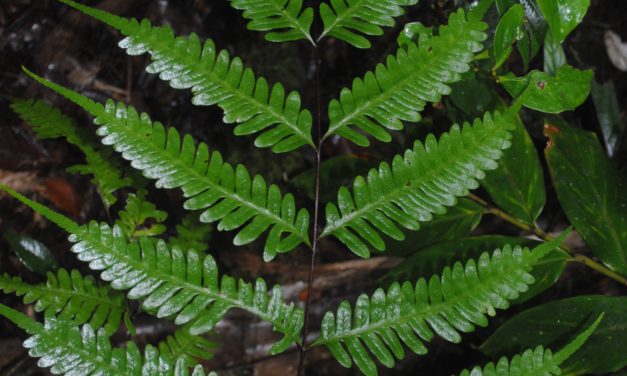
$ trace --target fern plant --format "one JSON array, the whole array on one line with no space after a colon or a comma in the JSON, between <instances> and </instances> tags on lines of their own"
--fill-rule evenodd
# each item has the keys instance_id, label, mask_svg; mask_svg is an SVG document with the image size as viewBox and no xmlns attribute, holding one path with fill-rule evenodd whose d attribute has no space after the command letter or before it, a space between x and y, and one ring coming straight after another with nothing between
<instances>
[{"instance_id":1,"label":"fern plant","mask_svg":"<svg viewBox=\"0 0 627 376\"><path fill-rule=\"evenodd\" d=\"M295 348L299 354L298 375L304 372L307 351L324 346L342 367L354 366L366 375L377 375L379 364L392 369L408 350L424 356L435 335L455 344L464 341L463 334L486 326L497 313L540 293L558 279L567 260L580 262L626 285L621 269L613 270L589 257L574 253L563 244L570 230L554 237L540 229L534 216L528 220L491 205L470 191L483 186L498 204L509 210L503 188L494 185L513 168L512 161L524 154L539 166L519 116L523 107L553 113L577 107L588 94L570 93L563 76L585 78L590 74L566 66L554 76L535 71L518 78L506 69L514 43L523 44L524 20L517 23L503 13L496 28L484 21L486 13L502 12L503 4L485 0L450 12L447 23L436 28L409 22L402 30L396 51L328 103L328 127L323 127L323 114L305 108L300 94L256 75L241 59L194 34L177 37L169 26L154 26L147 20L128 19L69 0L59 1L117 30L123 37L119 45L130 56L149 54L151 62L145 69L177 89L190 89L194 106L218 106L236 136L254 136L254 145L277 154L291 152L310 153L316 162L312 210L300 207L298 197L251 173L244 164L227 163L221 152L149 117L128 104L112 100L101 103L23 68L29 77L82 108L94 119L95 132L77 126L72 120L42 101L16 100L12 107L42 138L63 137L83 150L89 167L72 170L92 175L108 210L126 192L126 206L106 222L96 217L83 225L1 184L0 188L68 233L72 253L107 284L96 283L94 277L63 269L48 275L47 285L29 285L16 276L0 276L0 290L15 294L45 313L44 325L2 304L0 314L32 336L24 344L42 367L51 367L52 373L85 374L205 375L201 361L211 358L216 344L206 336L235 308L270 324L280 337L269 350L273 356ZM217 258L205 252L212 223L218 231L234 231L233 244L241 247L262 240L263 261L270 262L285 253L308 250L312 262L307 285L312 289L321 239L344 245L348 256L370 258L374 252L394 252L398 244L432 236L458 249L459 254L431 269L429 274L398 280L394 276L409 274L392 271L386 278L392 282L324 314L317 339L311 340L311 290L303 303L286 301L281 285L270 288L262 277L252 282L219 273ZM302 0L227 0L247 21L250 30L262 31L269 42L303 41L312 45L317 59L323 38L334 37L360 49L372 46L368 37L379 35L418 0L332 0L307 7ZM375 142L389 142L407 126L419 129L428 104L459 103L463 85L474 85L480 75L494 79L491 86L501 85L512 97L495 100L477 114L449 111L454 124L449 129L414 140L413 146L338 189L337 199L323 204L320 193L324 143L342 138L364 148ZM559 375L562 364L582 346L600 324L600 318L555 356L543 346L465 372L461 375ZM128 301L137 301L144 313L173 321L178 328L174 335L142 352L131 339L125 347L113 348L109 338L124 326L134 332ZM475 250L456 235L467 236L488 211L544 240L530 248L522 239L474 240ZM174 235L168 235L167 213L150 201L146 178L158 189L181 190L187 214ZM471 203L480 209L470 226L447 216L453 207L464 216ZM559 16L539 0L548 24ZM442 236L434 226L441 221L454 223ZM93 133L100 138L101 146L92 146ZM586 11L567 3L576 14ZM321 85L318 59L316 87ZM402 267L412 269L410 257Z\"/></svg>"}]
</instances>

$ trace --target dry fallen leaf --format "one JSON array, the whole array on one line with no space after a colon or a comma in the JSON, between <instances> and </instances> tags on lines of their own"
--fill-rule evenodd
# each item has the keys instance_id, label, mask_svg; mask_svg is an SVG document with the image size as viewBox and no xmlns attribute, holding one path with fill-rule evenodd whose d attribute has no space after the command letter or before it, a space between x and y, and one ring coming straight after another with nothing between
<instances>
[{"instance_id":1,"label":"dry fallen leaf","mask_svg":"<svg viewBox=\"0 0 627 376\"><path fill-rule=\"evenodd\" d=\"M621 37L609 29L605 34L604 39L605 44L608 55L611 61L616 68L622 71L627 71L627 43L622 42Z\"/></svg>"}]
</instances>

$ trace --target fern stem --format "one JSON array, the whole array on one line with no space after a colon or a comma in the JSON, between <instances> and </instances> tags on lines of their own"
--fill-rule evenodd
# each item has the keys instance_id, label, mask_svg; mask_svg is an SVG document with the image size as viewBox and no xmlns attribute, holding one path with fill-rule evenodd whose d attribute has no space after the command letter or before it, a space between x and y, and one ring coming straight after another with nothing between
<instances>
[{"instance_id":1,"label":"fern stem","mask_svg":"<svg viewBox=\"0 0 627 376\"><path fill-rule=\"evenodd\" d=\"M491 205L481 198L471 193L470 193L468 197L483 207L489 213L500 218L524 231L534 234L539 238L546 241L550 241L555 238L536 225L531 226L518 220L500 209ZM567 246L563 244L559 247L567 252L571 257L570 261L578 262L588 267L625 286L627 286L627 278L585 255L581 254L575 254L574 251Z\"/></svg>"},{"instance_id":2,"label":"fern stem","mask_svg":"<svg viewBox=\"0 0 627 376\"><path fill-rule=\"evenodd\" d=\"M321 116L321 92L320 87L321 83L320 76L320 59L319 42L316 40L313 44L313 48L315 63L315 90L316 112L315 117L317 138L316 159L315 194L314 201L312 253L311 254L310 266L307 289L307 296L304 311L304 320L299 358L298 372L297 375L302 376L304 369L304 364L308 345L307 341L309 325L309 310L311 302L312 289L314 281L315 267L316 257L319 249L319 223L320 201L320 182L321 156L322 144L324 140L322 137ZM315 34L318 30L318 20L316 19L313 26ZM316 6L316 0L311 2Z\"/></svg>"}]
</instances>

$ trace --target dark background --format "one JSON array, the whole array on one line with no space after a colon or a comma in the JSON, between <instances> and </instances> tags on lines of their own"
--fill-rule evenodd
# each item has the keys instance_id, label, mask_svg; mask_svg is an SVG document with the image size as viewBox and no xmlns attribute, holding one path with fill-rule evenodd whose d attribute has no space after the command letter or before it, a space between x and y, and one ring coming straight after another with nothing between
<instances>
[{"instance_id":1,"label":"dark background","mask_svg":"<svg viewBox=\"0 0 627 376\"><path fill-rule=\"evenodd\" d=\"M37 73L100 101L112 97L130 104L168 125L172 125L217 149L231 162L244 164L254 173L259 173L285 190L294 190L290 183L293 177L312 168L315 155L304 149L279 156L252 147L252 138L233 137L231 127L221 122L221 109L191 106L189 91L178 91L143 70L148 61L146 56L128 57L116 44L120 38L117 32L54 1L44 0L0 0L0 182L17 184L20 190L81 222L94 218L107 221L107 215L88 178L68 174L64 168L83 161L81 153L61 140L39 141L9 108L10 98L41 98L55 104L87 127L90 121L81 110L35 84L21 70L21 64ZM315 108L314 69L312 47L305 42L274 44L265 41L262 34L248 31L240 13L221 0L102 0L83 2L128 17L147 18L157 25L169 23L178 35L196 32L201 38L212 37L218 47L237 55L260 76L265 76L271 82L281 81L288 90L299 90L306 108ZM474 348L503 320L526 307L557 298L590 293L617 294L616 285L587 269L571 266L555 287L521 307L515 307L495 319L488 328L466 336L463 345L453 345L437 340L431 344L429 357L408 356L392 373L445 375L460 371L464 367L485 360ZM207 365L221 374L293 374L297 360L295 351L273 359L265 358L267 344L274 338L269 328L235 311L217 328L222 349ZM627 1L594 0L585 20L566 41L565 48L570 63L576 67L594 69L598 82L613 81L622 110L627 105L627 74L611 66L603 44L603 33L610 28L627 41ZM372 292L376 277L396 262L393 258L351 263L351 256L333 241L324 241L313 301L314 327L319 323L321 312L336 307L341 299L353 300L360 292ZM299 300L308 271L309 253L303 249L278 258L271 264L262 263L259 242L239 250L231 245L233 233L214 233L209 247L221 264L223 272L250 279L259 276L289 287L293 300ZM363 52L333 39L327 39L320 45L323 113L326 103L357 76L361 76L396 49L398 26L373 42L373 49ZM0 195L0 230L12 229L40 240L50 248L63 266L89 273L69 252L65 234L15 201ZM5 320L0 320L0 375L42 374L20 346L25 334ZM374 143L372 148L363 150L343 141L327 143L322 157L352 154L373 162L387 160L410 145L418 132L410 126L406 131L397 133L391 144ZM448 13L458 5L446 0L424 0L397 21L397 26L410 21L420 21L428 25L445 23ZM161 340L173 329L171 325L140 314L137 318L139 333L136 339L139 344ZM325 350L315 350L308 357L309 375L354 374L355 370L344 370L331 359ZM23 276L28 282L41 282L42 278L25 269L0 239L0 272ZM168 224L176 224L183 214L178 193L154 190L149 197L170 214ZM599 132L593 104L590 99L568 119L587 129ZM564 219L553 193L549 192L548 202L542 220L545 224L559 225ZM487 217L476 232L518 235L518 230ZM428 107L425 117L435 130L450 124L441 106ZM526 125L539 148L545 144L540 123L532 121ZM16 297L0 295L0 302L14 307L25 308ZM303 192L296 192L300 206L311 207L312 203ZM123 332L114 337L121 342L128 338ZM541 59L535 59L534 67L541 69Z\"/></svg>"}]
</instances>

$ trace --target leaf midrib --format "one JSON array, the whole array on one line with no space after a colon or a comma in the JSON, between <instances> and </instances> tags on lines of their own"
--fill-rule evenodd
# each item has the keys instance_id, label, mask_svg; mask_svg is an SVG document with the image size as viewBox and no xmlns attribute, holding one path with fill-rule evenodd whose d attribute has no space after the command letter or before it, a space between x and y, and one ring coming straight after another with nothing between
<instances>
[{"instance_id":1,"label":"leaf midrib","mask_svg":"<svg viewBox=\"0 0 627 376\"><path fill-rule=\"evenodd\" d=\"M393 328L391 327L406 324L410 321L419 317L424 321L428 318L444 310L444 308L453 308L459 301L464 301L467 295L463 293L473 294L480 289L483 291L492 291L494 286L503 284L494 282L500 279L508 279L504 277L511 277L511 273L508 269L497 274L492 273L488 278L480 281L477 290L468 289L460 291L463 292L455 296L443 302L435 304L427 304L426 308L421 311L417 312L418 308L415 304L410 311L396 317L380 321L375 324L345 332L338 336L331 336L327 339L320 338L313 343L311 347L323 345L332 342L338 342L350 337L359 337L368 332L375 332L380 329ZM526 267L524 272L528 273L530 268L529 264L534 261L534 257L533 253L529 253L522 256L528 255L525 263ZM514 265L522 268L522 263ZM480 276L478 269L476 273Z\"/></svg>"},{"instance_id":2,"label":"leaf midrib","mask_svg":"<svg viewBox=\"0 0 627 376\"><path fill-rule=\"evenodd\" d=\"M118 249L113 241L111 250L107 249L101 254L111 254L119 260L130 266L134 270L139 270L145 273L148 278L155 278L162 282L177 286L184 290L191 290L197 292L197 294L206 296L216 301L221 301L226 303L232 308L238 308L248 312L266 321L270 322L280 331L294 340L294 338L289 330L282 323L275 320L267 313L249 306L245 302L231 298L220 293L216 293L205 287L192 284L186 280L182 280L172 275L150 267L146 264L131 257L123 250ZM75 234L95 248L101 250L101 242L96 238L92 243L91 233L87 231L87 236ZM282 301L281 305L286 305Z\"/></svg>"},{"instance_id":3,"label":"leaf midrib","mask_svg":"<svg viewBox=\"0 0 627 376\"><path fill-rule=\"evenodd\" d=\"M294 123L287 119L282 113L278 113L267 103L260 102L254 97L248 96L242 93L238 87L234 87L228 82L215 75L214 70L207 72L202 64L199 64L200 60L191 58L189 54L181 55L176 53L177 49L173 49L168 45L162 45L161 40L156 40L152 33L148 44L154 46L149 52L154 62L154 51L158 51L158 54L163 56L174 57L172 60L178 61L183 60L186 62L185 67L192 68L195 74L209 81L218 83L223 87L228 88L230 92L237 96L241 100L256 107L259 111L256 117L263 113L271 115L275 120L277 124L283 124L287 126L307 144L314 148L313 142L304 131L298 127L298 123ZM144 41L136 35L126 34L130 37L135 38L139 41ZM259 78L255 77L255 85L257 85ZM216 59L219 52L216 48ZM301 109L298 116L304 111ZM287 100L287 92L284 99ZM194 87L199 85L195 83ZM194 95L198 94L195 91Z\"/></svg>"},{"instance_id":4,"label":"leaf midrib","mask_svg":"<svg viewBox=\"0 0 627 376\"><path fill-rule=\"evenodd\" d=\"M331 234L340 228L347 226L353 220L357 218L363 218L366 213L377 210L383 205L390 202L393 197L397 197L405 191L409 192L418 189L423 185L425 181L431 181L433 176L439 176L441 171L447 167L444 163L435 168L428 169L424 175L417 177L413 173L409 181L420 184L418 186L412 185L408 186L404 184L397 186L386 195L379 196L378 199L356 210L334 222L333 226L326 227L320 237L321 238ZM464 151L468 151L468 154L478 146L482 145L484 140L493 135L497 130L499 131L503 128L496 121L483 138L474 138L475 143L471 147L465 148L454 148L454 156L451 157L452 160L460 160L459 155ZM438 154L442 150L440 147L437 150ZM404 160L402 164L407 164ZM421 181L417 181L420 177Z\"/></svg>"},{"instance_id":5,"label":"leaf midrib","mask_svg":"<svg viewBox=\"0 0 627 376\"><path fill-rule=\"evenodd\" d=\"M352 112L344 116L344 118L334 125L332 123L323 139L327 138L344 126L354 124L350 121L360 116L366 116L362 113L373 107L376 107L385 102L390 98L402 91L400 88L406 86L418 76L423 74L426 69L431 66L436 66L441 64L437 61L440 57L440 55L435 53L441 49L433 46L434 43L439 43L442 38L441 36L436 36L432 38L432 48L429 55L433 57L432 61L424 61L419 65L415 65L419 68L412 71L412 74L404 76L404 78L395 84L389 89L382 89L377 78L377 85L380 91L381 91L379 95L367 99L360 106L356 106Z\"/></svg>"},{"instance_id":6,"label":"leaf midrib","mask_svg":"<svg viewBox=\"0 0 627 376\"><path fill-rule=\"evenodd\" d=\"M133 131L138 127L132 126L117 126L120 119L128 124L128 117L120 118L111 115L104 110L100 115L108 119L107 123L114 125L117 132L133 137L132 145L148 144L154 154L160 155L160 160L168 160L170 164L178 166L176 171L185 170L188 175L193 177L199 181L205 182L207 189L213 189L221 193L223 197L231 199L246 207L271 220L275 225L279 225L293 234L298 236L304 243L309 245L309 239L299 232L294 225L288 222L284 221L282 217L275 215L267 209L256 205L235 193L227 190L220 185L213 182L205 175L200 173L183 162L180 158L174 157L167 153L164 148L157 147L151 140L147 141L145 136L138 135ZM180 144L178 148L180 154Z\"/></svg>"},{"instance_id":7,"label":"leaf midrib","mask_svg":"<svg viewBox=\"0 0 627 376\"><path fill-rule=\"evenodd\" d=\"M274 0L268 0L271 4L276 10L278 14L282 14L289 22L292 26L293 29L297 29L308 41L315 45L315 44L311 37L308 30L305 30L297 18L292 17L285 9ZM303 11L304 11L301 6L301 15ZM305 8L305 10L307 9L309 8ZM287 0L292 1L294 0Z\"/></svg>"},{"instance_id":8,"label":"leaf midrib","mask_svg":"<svg viewBox=\"0 0 627 376\"><path fill-rule=\"evenodd\" d=\"M346 19L351 17L355 13L361 10L361 8L370 0L359 0L353 5L348 7L346 12L341 15L337 14L335 20L331 23L329 27L325 27L324 31L322 33L317 39L317 42L321 40L332 31L337 25L342 23ZM333 11L336 12L335 8Z\"/></svg>"}]
</instances>

